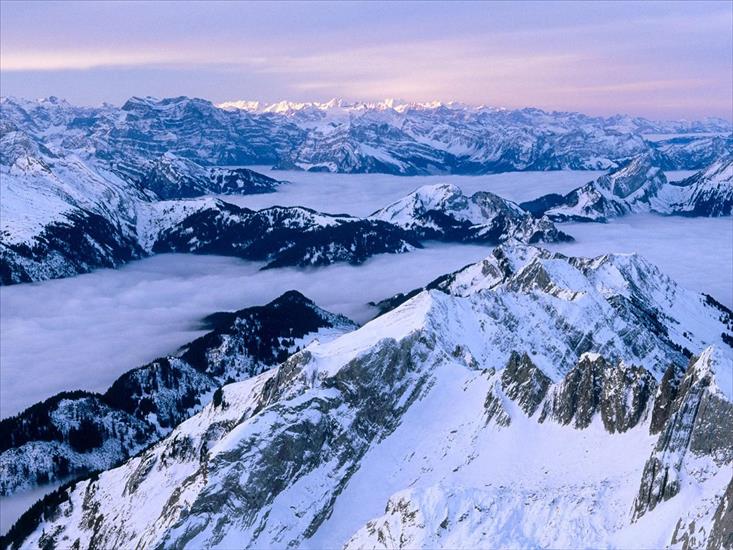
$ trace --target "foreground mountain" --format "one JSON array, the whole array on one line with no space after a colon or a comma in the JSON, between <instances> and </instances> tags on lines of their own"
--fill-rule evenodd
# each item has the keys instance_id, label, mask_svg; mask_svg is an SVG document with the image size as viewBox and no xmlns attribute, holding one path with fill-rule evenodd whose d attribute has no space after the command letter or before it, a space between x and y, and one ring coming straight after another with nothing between
<instances>
[{"instance_id":1,"label":"foreground mountain","mask_svg":"<svg viewBox=\"0 0 733 550\"><path fill-rule=\"evenodd\" d=\"M164 357L121 375L104 394L81 391L60 393L0 423L0 495L5 495L40 484L109 468L158 440L217 396L216 390L224 384L257 375L315 340L326 341L356 328L355 324L344 317L322 310L298 292L290 291L264 306L211 315L206 321L211 331L185 346L174 356Z\"/></svg>"},{"instance_id":2,"label":"foreground mountain","mask_svg":"<svg viewBox=\"0 0 733 550\"><path fill-rule=\"evenodd\" d=\"M686 291L638 256L604 256L593 259L571 258L530 247L502 245L485 260L447 278L443 290L425 291L357 330L324 344L311 344L277 367L248 380L224 386L218 399L172 431L165 439L117 468L61 489L26 513L5 541L22 546L121 547L405 547L661 547L685 540L690 548L710 547L732 536L724 497L732 463L730 424L710 421L732 415L731 312L709 298ZM660 463L667 474L657 483Z\"/></svg>"},{"instance_id":3,"label":"foreground mountain","mask_svg":"<svg viewBox=\"0 0 733 550\"><path fill-rule=\"evenodd\" d=\"M637 212L651 212L692 216L729 216L733 210L733 156L729 154L687 179L675 183L668 182L660 166L663 162L658 154L637 156L624 166L564 195L550 194L522 204L521 207L537 216L546 216L555 221L606 221L611 218Z\"/></svg>"},{"instance_id":4,"label":"foreground mountain","mask_svg":"<svg viewBox=\"0 0 733 550\"><path fill-rule=\"evenodd\" d=\"M424 186L402 199L372 214L370 218L391 223L415 233L419 238L467 242L491 243L495 244L510 239L515 239L528 243L569 241L573 238L560 231L547 219L536 219L514 203L489 192L479 192L467 198L457 186L448 183L429 186Z\"/></svg>"}]
</instances>

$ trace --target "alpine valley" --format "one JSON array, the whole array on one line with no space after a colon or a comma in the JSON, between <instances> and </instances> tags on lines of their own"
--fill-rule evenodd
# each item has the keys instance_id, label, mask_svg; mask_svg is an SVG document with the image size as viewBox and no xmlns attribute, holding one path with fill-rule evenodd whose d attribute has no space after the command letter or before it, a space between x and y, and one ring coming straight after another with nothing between
<instances>
[{"instance_id":1,"label":"alpine valley","mask_svg":"<svg viewBox=\"0 0 733 550\"><path fill-rule=\"evenodd\" d=\"M38 491L42 498L4 524L0 547L53 549L280 548L406 549L423 548L663 548L733 550L733 317L728 298L694 284L697 278L732 280L705 263L703 251L667 254L667 264L631 251L572 252L587 243L582 229L623 232L625 221L641 215L670 224L733 222L733 126L727 120L657 121L622 115L602 117L576 113L404 101L314 103L231 101L216 105L204 99L132 97L123 106L78 107L54 97L35 101L7 97L0 100L0 291L17 324L0 336L30 343L22 354L3 355L18 377L42 348L56 350L46 337L61 318L48 301L16 299L39 288L65 292L164 259L184 281L194 259L243 268L230 278L203 277L177 285L170 276L147 288L131 275L92 293L69 291L69 299L96 313L78 322L92 324L117 315L118 294L127 294L164 331L175 307L198 313L176 342L111 369L110 330L96 344L102 356L69 355L90 378L106 371L104 384L79 387L61 367L65 390L41 391L0 420L0 503ZM519 198L487 183L506 174L529 179L554 172L557 186L537 185ZM192 288L231 299L203 311ZM698 256L685 280L667 274L670 265ZM114 338L132 348L157 335L131 337L114 324ZM315 281L309 290L287 278L272 282L285 272ZM435 271L406 261L430 252ZM307 196L313 188L318 204L282 199ZM347 293L366 315L344 308ZM457 247L476 255L447 258ZM45 307L41 321L28 310Z\"/></svg>"}]
</instances>

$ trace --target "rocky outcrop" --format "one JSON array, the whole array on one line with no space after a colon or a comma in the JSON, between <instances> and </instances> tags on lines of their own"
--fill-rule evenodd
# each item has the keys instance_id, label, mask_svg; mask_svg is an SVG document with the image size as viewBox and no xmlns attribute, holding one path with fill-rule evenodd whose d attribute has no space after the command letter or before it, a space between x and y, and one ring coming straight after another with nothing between
<instances>
[{"instance_id":1,"label":"rocky outcrop","mask_svg":"<svg viewBox=\"0 0 733 550\"><path fill-rule=\"evenodd\" d=\"M645 465L638 494L634 506L634 517L638 518L652 510L661 502L673 497L680 491L680 477L687 461L703 455L720 465L733 463L733 448L730 443L733 439L733 403L717 388L715 372L719 371L724 380L730 381L730 361L713 348L707 348L700 357L692 360L680 385L668 416L651 456Z\"/></svg>"},{"instance_id":2,"label":"rocky outcrop","mask_svg":"<svg viewBox=\"0 0 733 550\"><path fill-rule=\"evenodd\" d=\"M598 415L608 433L622 433L635 427L646 419L656 387L656 382L652 374L645 369L621 364L613 366L597 354L584 354L576 366L568 372L560 382L556 384L534 365L527 354L520 355L513 352L505 369L497 376L501 382L492 386L484 403L488 422L494 419L497 424L507 427L511 422L511 415L502 401L507 398L520 408L526 416L531 417L539 410L537 420L541 423L550 420L579 429L587 428Z\"/></svg>"},{"instance_id":3,"label":"rocky outcrop","mask_svg":"<svg viewBox=\"0 0 733 550\"><path fill-rule=\"evenodd\" d=\"M498 425L506 427L511 423L511 416L504 406L503 401L504 397L513 401L529 417L533 416L545 397L553 381L537 367L526 353L520 354L513 351L506 366L498 376L499 380L492 388L487 395L484 405L487 422L495 421Z\"/></svg>"},{"instance_id":4,"label":"rocky outcrop","mask_svg":"<svg viewBox=\"0 0 733 550\"><path fill-rule=\"evenodd\" d=\"M654 400L654 404L650 426L650 434L658 434L664 427L671 414L673 413L675 400L678 394L679 386L683 377L684 371L676 365L670 365L665 372L660 383Z\"/></svg>"},{"instance_id":5,"label":"rocky outcrop","mask_svg":"<svg viewBox=\"0 0 733 550\"><path fill-rule=\"evenodd\" d=\"M577 366L568 373L560 384L552 390L539 418L540 422L551 419L563 424L570 424L581 429L589 426L598 413L604 426L609 433L624 432L634 427L645 417L656 387L656 381L650 372L642 368L620 364L614 367L598 354L585 354L580 360Z\"/></svg>"}]
</instances>

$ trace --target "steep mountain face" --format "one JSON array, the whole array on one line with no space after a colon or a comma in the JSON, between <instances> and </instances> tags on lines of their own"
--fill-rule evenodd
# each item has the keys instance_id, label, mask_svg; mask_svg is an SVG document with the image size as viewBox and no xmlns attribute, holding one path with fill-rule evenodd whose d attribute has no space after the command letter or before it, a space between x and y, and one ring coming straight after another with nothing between
<instances>
[{"instance_id":1,"label":"steep mountain face","mask_svg":"<svg viewBox=\"0 0 733 550\"><path fill-rule=\"evenodd\" d=\"M283 361L291 354L315 340L326 341L356 328L355 324L344 317L327 312L297 292L291 290L267 305L212 315L206 321L212 331L182 347L177 355L161 358L120 376L104 394L79 391L62 393L30 407L14 417L0 420L0 494L5 495L43 483L109 468L158 440L213 399L217 400L217 388L226 383L251 377Z\"/></svg>"},{"instance_id":2,"label":"steep mountain face","mask_svg":"<svg viewBox=\"0 0 733 550\"><path fill-rule=\"evenodd\" d=\"M151 164L139 179L139 183L142 187L151 191L161 200L165 200L195 197L212 194L249 194L274 192L278 181L248 169L240 168L234 169L203 167L190 160L167 153Z\"/></svg>"},{"instance_id":3,"label":"steep mountain face","mask_svg":"<svg viewBox=\"0 0 733 550\"><path fill-rule=\"evenodd\" d=\"M715 464L720 466L733 463L733 402L733 378L731 374L730 358L712 347L704 351L699 358L691 362L682 380L676 397L670 407L667 419L662 428L658 441L645 465L640 488L635 502L634 513L637 518L649 512L662 502L670 499L680 492L685 473L696 466L694 462L701 456L708 457ZM678 524L676 538L680 538L684 530ZM695 532L694 520L689 532Z\"/></svg>"},{"instance_id":4,"label":"steep mountain face","mask_svg":"<svg viewBox=\"0 0 733 550\"><path fill-rule=\"evenodd\" d=\"M448 183L428 186L423 186L404 198L372 214L370 218L391 223L415 233L419 238L466 242L499 243L514 238L526 243L553 242L573 240L570 236L560 231L547 219L537 219L528 214L515 204L489 192L479 192L467 198L457 186Z\"/></svg>"},{"instance_id":5,"label":"steep mountain face","mask_svg":"<svg viewBox=\"0 0 733 550\"><path fill-rule=\"evenodd\" d=\"M732 396L723 389L732 381L731 352L720 334L731 332L731 312L679 287L637 256L606 256L593 259L569 258L530 247L501 246L488 259L445 278L443 290L425 291L359 329L324 344L311 344L276 367L248 380L224 386L218 399L172 431L166 438L117 468L62 489L23 517L5 541L25 546L132 547L370 547L381 548L510 546L515 547L664 547L689 530L676 528L695 516L693 549L728 536L723 502L732 460L718 445L726 436L698 406L698 439L675 438L690 457L677 494L640 516L632 516L636 494L644 484L646 459L658 448L668 448L665 437L649 433L661 376L671 363L681 369L688 363L682 344L697 358L681 383L665 424L690 424L691 416L679 412L699 385L716 398L711 415L728 409Z\"/></svg>"},{"instance_id":6,"label":"steep mountain face","mask_svg":"<svg viewBox=\"0 0 733 550\"><path fill-rule=\"evenodd\" d=\"M611 218L635 212L655 212L663 214L677 214L695 216L729 216L733 207L733 158L729 155L681 182L669 183L659 166L663 163L659 154L637 156L623 167L599 178L563 196L552 194L521 204L522 208L537 216L543 215L555 221L606 221Z\"/></svg>"},{"instance_id":7,"label":"steep mountain face","mask_svg":"<svg viewBox=\"0 0 733 550\"><path fill-rule=\"evenodd\" d=\"M722 158L699 172L677 184L681 189L681 196L672 206L674 213L691 216L730 216L733 212L733 154L728 154L727 157Z\"/></svg>"}]
</instances>

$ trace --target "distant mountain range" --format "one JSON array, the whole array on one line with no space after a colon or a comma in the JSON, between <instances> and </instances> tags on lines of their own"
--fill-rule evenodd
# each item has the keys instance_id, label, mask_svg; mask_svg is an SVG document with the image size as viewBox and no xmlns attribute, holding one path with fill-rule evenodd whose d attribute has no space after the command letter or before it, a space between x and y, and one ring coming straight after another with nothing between
<instances>
[{"instance_id":1,"label":"distant mountain range","mask_svg":"<svg viewBox=\"0 0 733 550\"><path fill-rule=\"evenodd\" d=\"M3 133L0 139L1 214L0 283L11 284L69 276L103 267L113 267L154 253L173 252L226 255L264 262L266 267L327 265L336 262L360 263L375 254L408 252L427 239L495 244L514 238L528 243L570 240L548 220L535 218L514 204L488 192L467 198L456 187L423 188L410 197L443 194L446 200L413 212L413 219L407 226L391 216L394 205L367 218L321 213L303 207L274 207L255 212L209 196L274 192L281 182L242 167L210 166L208 162L226 162L241 157L224 155L244 139L236 126L227 129L226 122L240 117L199 100L131 101L120 112L107 107L92 112L55 100L36 103L3 101ZM136 129L119 129L123 118ZM213 123L219 130L211 134L206 128ZM209 142L209 137L218 135L221 141Z\"/></svg>"},{"instance_id":2,"label":"distant mountain range","mask_svg":"<svg viewBox=\"0 0 733 550\"><path fill-rule=\"evenodd\" d=\"M730 214L732 202L730 137L710 136L731 129L724 120L659 123L628 117L596 118L573 113L547 113L536 110L507 111L458 105L396 103L352 104L335 101L324 104L284 104L219 108L204 100L183 98L160 100L133 98L121 108L106 105L98 108L76 107L55 98L35 102L4 98L2 104L0 149L1 209L0 282L8 284L68 276L102 267L114 267L159 251L223 254L265 262L268 267L322 265L342 261L358 263L377 253L410 251L426 239L496 244L513 238L528 243L569 240L550 220L602 220L628 212L645 211L702 216ZM298 207L268 209L257 212L204 196L274 192L281 182L236 165L266 161L280 166L407 174L441 172L479 173L502 170L612 167L611 173L565 196L549 195L522 205L529 213L489 192L466 197L454 186L426 187L364 219L321 213ZM661 171L667 167L688 168L704 165L704 171L683 182L669 185ZM642 136L647 132L688 132L671 140L646 140ZM302 161L312 155L324 161Z\"/></svg>"},{"instance_id":3,"label":"distant mountain range","mask_svg":"<svg viewBox=\"0 0 733 550\"><path fill-rule=\"evenodd\" d=\"M5 470L30 477L26 457L104 457L103 449L124 443L120 466L67 484L32 506L2 541L19 547L294 548L668 547L725 548L731 538L733 387L733 313L710 297L687 291L638 255L606 255L595 258L570 257L525 245L500 245L482 261L445 276L360 328L324 312L300 295L289 293L267 306L215 317L216 330L172 356L126 374L105 395L62 395L3 422ZM313 337L324 329L336 337L318 342ZM138 428L142 435L133 449L126 443ZM241 381L221 386L230 372ZM98 436L79 439L79 431Z\"/></svg>"},{"instance_id":4,"label":"distant mountain range","mask_svg":"<svg viewBox=\"0 0 733 550\"><path fill-rule=\"evenodd\" d=\"M39 141L54 152L104 160L113 172L145 171L166 152L209 166L236 166L250 164L271 164L279 167L338 172L375 172L395 174L480 174L503 171L577 169L609 169L634 156L652 151L659 152L663 169L701 169L731 149L733 127L729 121L718 119L664 122L620 115L604 118L569 112L548 112L537 109L509 110L449 103L409 103L392 100L378 103L350 103L339 99L324 103L280 103L268 105L245 101L225 103L217 106L205 100L182 97L161 99L133 97L122 106L76 107L54 97L36 102L6 97L2 100L2 132L20 132L29 139Z\"/></svg>"}]
</instances>

